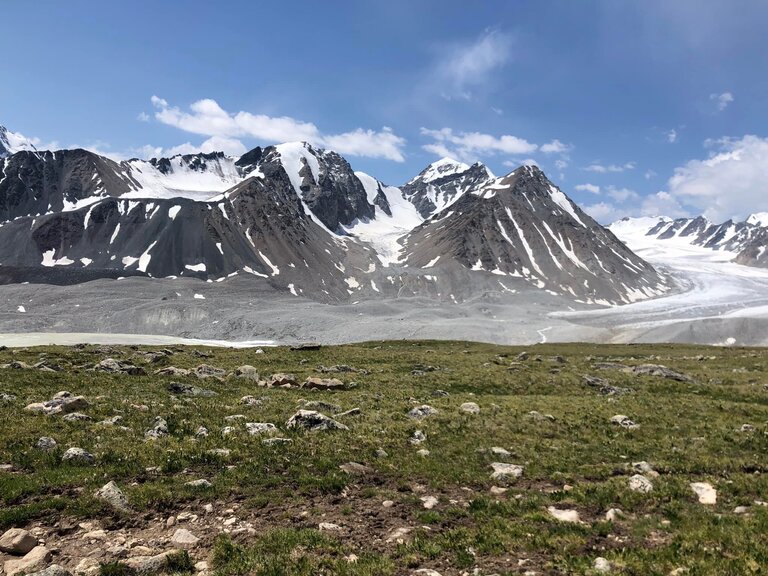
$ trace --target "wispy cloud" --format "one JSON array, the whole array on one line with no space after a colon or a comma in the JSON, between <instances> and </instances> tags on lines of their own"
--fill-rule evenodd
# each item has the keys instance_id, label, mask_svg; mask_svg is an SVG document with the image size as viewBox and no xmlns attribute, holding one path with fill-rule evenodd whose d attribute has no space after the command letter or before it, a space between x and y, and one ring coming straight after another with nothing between
<instances>
[{"instance_id":1,"label":"wispy cloud","mask_svg":"<svg viewBox=\"0 0 768 576\"><path fill-rule=\"evenodd\" d=\"M203 145L225 144L229 150L246 150L239 138L246 137L269 143L279 143L289 141L304 141L321 146L327 146L343 154L375 158L382 158L399 162L404 161L405 140L386 127L379 131L359 128L351 131L337 134L323 134L315 124L286 116L276 117L242 111L233 114L226 111L214 99L204 99L193 103L187 112L171 105L164 99L152 95L151 102L156 109L155 118L160 122L188 132L211 137Z\"/></svg>"},{"instance_id":2,"label":"wispy cloud","mask_svg":"<svg viewBox=\"0 0 768 576\"><path fill-rule=\"evenodd\" d=\"M665 135L667 142L672 143L673 143L677 142L678 138L678 134L676 129L671 129L665 133Z\"/></svg>"},{"instance_id":3,"label":"wispy cloud","mask_svg":"<svg viewBox=\"0 0 768 576\"><path fill-rule=\"evenodd\" d=\"M592 194L598 195L602 192L600 186L589 183L577 185L574 188L579 191L584 191L588 192Z\"/></svg>"},{"instance_id":4,"label":"wispy cloud","mask_svg":"<svg viewBox=\"0 0 768 576\"><path fill-rule=\"evenodd\" d=\"M497 30L486 30L480 37L469 43L460 43L448 46L443 48L432 79L433 83L438 86L443 97L450 99L456 98L472 99L474 90L487 84L491 78L493 73L505 65L511 58L512 40L510 35Z\"/></svg>"},{"instance_id":5,"label":"wispy cloud","mask_svg":"<svg viewBox=\"0 0 768 576\"><path fill-rule=\"evenodd\" d=\"M734 95L730 92L727 91L719 94L715 93L710 94L709 99L714 102L716 106L718 111L724 111L734 100Z\"/></svg>"},{"instance_id":6,"label":"wispy cloud","mask_svg":"<svg viewBox=\"0 0 768 576\"><path fill-rule=\"evenodd\" d=\"M620 165L613 164L605 165L598 163L594 163L589 165L584 168L585 171L604 174L607 173L620 173L625 171L634 169L636 165L635 162L627 162L627 163Z\"/></svg>"},{"instance_id":7,"label":"wispy cloud","mask_svg":"<svg viewBox=\"0 0 768 576\"><path fill-rule=\"evenodd\" d=\"M489 134L474 132L455 132L450 128L444 128L437 130L421 128L421 135L431 138L434 142L421 146L425 150L440 156L447 156L470 162L477 160L484 156L491 156L499 154L512 155L530 154L538 150L539 146L524 139L511 135L494 136Z\"/></svg>"}]
</instances>

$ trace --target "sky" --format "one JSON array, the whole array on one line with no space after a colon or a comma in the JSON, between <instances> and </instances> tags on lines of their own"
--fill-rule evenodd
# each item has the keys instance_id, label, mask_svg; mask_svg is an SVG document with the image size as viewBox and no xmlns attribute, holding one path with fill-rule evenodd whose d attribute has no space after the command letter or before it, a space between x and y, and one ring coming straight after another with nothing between
<instances>
[{"instance_id":1,"label":"sky","mask_svg":"<svg viewBox=\"0 0 768 576\"><path fill-rule=\"evenodd\" d=\"M354 167L393 185L403 184L442 155L468 162L482 161L500 176L525 163L536 163L562 189L603 224L625 216L682 216L702 214L717 222L768 209L768 2L761 0L487 0L483 2L410 0L270 2L233 1L208 2L4 0L0 66L0 123L47 148L85 147L119 159L218 150L237 155L256 146L300 139L342 153Z\"/></svg>"}]
</instances>

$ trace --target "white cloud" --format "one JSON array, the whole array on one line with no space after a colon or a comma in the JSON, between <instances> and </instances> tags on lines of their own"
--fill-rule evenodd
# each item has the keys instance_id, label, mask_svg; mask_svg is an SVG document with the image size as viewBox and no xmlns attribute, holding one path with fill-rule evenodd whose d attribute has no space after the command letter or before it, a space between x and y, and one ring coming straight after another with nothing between
<instances>
[{"instance_id":1,"label":"white cloud","mask_svg":"<svg viewBox=\"0 0 768 576\"><path fill-rule=\"evenodd\" d=\"M455 132L450 128L443 128L439 130L433 130L421 127L421 134L433 139L432 143L421 146L425 150L441 156L447 156L470 162L478 160L481 155L487 155L506 154L510 155L529 154L537 150L538 146L523 139L512 135L503 135L498 137L477 132Z\"/></svg>"},{"instance_id":2,"label":"white cloud","mask_svg":"<svg viewBox=\"0 0 768 576\"><path fill-rule=\"evenodd\" d=\"M443 96L448 99L456 98L471 99L473 89L487 84L493 72L502 67L507 63L511 55L511 36L495 30L486 30L477 40L468 44L458 44L450 46L444 50L436 69L433 80L440 89Z\"/></svg>"},{"instance_id":3,"label":"white cloud","mask_svg":"<svg viewBox=\"0 0 768 576\"><path fill-rule=\"evenodd\" d=\"M612 165L604 165L597 163L593 163L583 169L586 171L598 173L618 173L634 169L636 164L633 162L628 162L622 165L610 164Z\"/></svg>"},{"instance_id":4,"label":"white cloud","mask_svg":"<svg viewBox=\"0 0 768 576\"><path fill-rule=\"evenodd\" d=\"M607 202L599 202L597 203L583 206L583 210L594 219L603 224L608 224L617 220L627 215L626 213L615 206Z\"/></svg>"},{"instance_id":5,"label":"white cloud","mask_svg":"<svg viewBox=\"0 0 768 576\"><path fill-rule=\"evenodd\" d=\"M359 129L339 134L324 134L312 123L301 121L287 116L275 117L242 111L232 114L226 111L214 99L205 99L192 103L189 112L168 105L166 100L153 96L151 100L156 109L155 118L161 122L188 132L211 137L200 148L218 143L232 151L246 148L237 138L248 137L271 143L280 143L288 141L304 141L321 146L326 146L345 154L375 158L382 158L400 162L404 161L403 147L406 141L393 133L391 129L385 127L380 131Z\"/></svg>"},{"instance_id":6,"label":"white cloud","mask_svg":"<svg viewBox=\"0 0 768 576\"><path fill-rule=\"evenodd\" d=\"M562 143L559 139L555 139L550 142L542 145L540 148L541 152L548 154L554 154L552 153L561 154L566 153L573 149L571 145Z\"/></svg>"},{"instance_id":7,"label":"white cloud","mask_svg":"<svg viewBox=\"0 0 768 576\"><path fill-rule=\"evenodd\" d=\"M657 176L657 174L655 171L651 170L647 170L644 175L645 180L649 180Z\"/></svg>"},{"instance_id":8,"label":"white cloud","mask_svg":"<svg viewBox=\"0 0 768 576\"><path fill-rule=\"evenodd\" d=\"M729 218L743 219L753 212L765 210L768 187L768 139L752 135L746 135L739 139L727 138L719 140L708 158L703 160L692 160L677 168L668 183L668 190L671 196L681 203L688 204L703 212L706 217L714 221L723 221Z\"/></svg>"},{"instance_id":9,"label":"white cloud","mask_svg":"<svg viewBox=\"0 0 768 576\"><path fill-rule=\"evenodd\" d=\"M690 212L683 207L672 195L664 191L660 191L655 194L651 195L645 197L640 207L640 215L645 216L666 216L672 218L685 217L690 216Z\"/></svg>"},{"instance_id":10,"label":"white cloud","mask_svg":"<svg viewBox=\"0 0 768 576\"><path fill-rule=\"evenodd\" d=\"M146 112L142 111L137 115L137 119L141 122L149 122L151 118Z\"/></svg>"},{"instance_id":11,"label":"white cloud","mask_svg":"<svg viewBox=\"0 0 768 576\"><path fill-rule=\"evenodd\" d=\"M676 129L671 129L665 133L666 138L669 143L673 143L677 142L678 136Z\"/></svg>"},{"instance_id":12,"label":"white cloud","mask_svg":"<svg viewBox=\"0 0 768 576\"><path fill-rule=\"evenodd\" d=\"M667 192L661 191L654 194L644 197L641 202L626 205L603 201L584 206L584 211L602 224L609 224L627 216L631 217L648 216L652 217L665 216L672 218L687 217L691 214L674 198ZM633 199L638 200L639 196Z\"/></svg>"},{"instance_id":13,"label":"white cloud","mask_svg":"<svg viewBox=\"0 0 768 576\"><path fill-rule=\"evenodd\" d=\"M725 92L718 94L716 93L710 94L709 99L714 102L717 107L718 111L722 111L726 109L734 100L734 95L730 92Z\"/></svg>"},{"instance_id":14,"label":"white cloud","mask_svg":"<svg viewBox=\"0 0 768 576\"><path fill-rule=\"evenodd\" d=\"M597 195L599 195L601 191L600 186L589 183L577 185L576 184L575 189L579 191L585 191Z\"/></svg>"},{"instance_id":15,"label":"white cloud","mask_svg":"<svg viewBox=\"0 0 768 576\"><path fill-rule=\"evenodd\" d=\"M630 189L626 188L619 188L612 186L607 186L607 194L614 200L618 202L623 203L629 200L636 200L640 197L638 193Z\"/></svg>"}]
</instances>

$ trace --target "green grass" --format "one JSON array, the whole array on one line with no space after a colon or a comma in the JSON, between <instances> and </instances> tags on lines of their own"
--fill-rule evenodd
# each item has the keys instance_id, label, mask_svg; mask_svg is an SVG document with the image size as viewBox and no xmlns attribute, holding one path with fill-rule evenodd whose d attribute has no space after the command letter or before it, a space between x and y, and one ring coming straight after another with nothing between
<instances>
[{"instance_id":1,"label":"green grass","mask_svg":"<svg viewBox=\"0 0 768 576\"><path fill-rule=\"evenodd\" d=\"M117 515L93 498L94 491L111 479L125 491L135 514L167 515L202 502L236 502L262 525L256 536L218 539L211 553L212 568L219 574L397 574L425 566L444 571L481 569L485 573L517 573L529 569L543 573L590 574L595 556L607 557L623 574L664 574L683 566L692 574L758 574L768 563L768 509L752 504L768 498L768 389L768 350L664 345L539 345L526 348L532 358L514 365L519 348L460 342L373 342L354 346L324 347L318 351L202 349L212 357L201 359L186 347L157 364L143 365L135 347L115 347L113 352L57 347L0 351L0 364L16 359L31 364L44 358L65 368L59 374L32 370L0 370L0 391L18 396L12 404L0 404L0 464L13 464L14 472L0 472L0 529L66 517L82 519ZM321 365L347 364L368 372L333 374L358 386L331 394L297 389L267 389L233 377L222 381L151 375L163 365L191 368L203 362L231 370L242 364L253 364L263 376L286 371L305 379ZM285 423L304 399L329 401L346 409L360 407L362 415L343 418L350 431L314 433L286 430ZM91 421L73 422L24 412L23 405L48 398L62 389L87 397ZM692 383L592 369L601 361L663 364L692 376ZM525 466L523 475L498 497L489 493L493 445L511 451L510 462ZM661 474L649 495L628 491L629 463L645 459ZM110 355L146 366L148 376L106 375L85 368ZM269 447L245 433L243 422L273 422L292 444ZM633 392L619 397L602 396L581 381L584 374L597 375ZM166 389L171 380L188 382L219 393L211 398L174 397ZM80 446L97 456L96 466L62 464L61 455L70 446ZM716 506L699 505L688 484L707 480L719 491ZM558 523L547 514L547 506L578 509L584 524ZM150 443L143 439L155 416L166 418L171 435ZM417 422L406 416L415 403L433 405L440 413ZM414 529L402 544L384 542L384 531L406 525ZM371 474L351 478L338 467L352 460L374 468ZM627 414L641 426L636 430L619 429L608 422L613 414ZM52 436L59 444L50 454L33 448L39 436ZM338 533L316 531L317 524L326 520L356 528ZM621 508L627 516L616 524L603 520L608 508ZM407 440L417 428L428 434L425 444L413 447ZM441 503L433 510L422 509L420 496L436 495ZM476 402L482 408L478 416L459 412L462 402ZM194 489L184 484L199 477L212 481L212 488ZM259 407L239 403L245 394L264 399ZM124 417L118 426L102 426L97 422L118 415ZM751 505L749 515L734 515L734 506ZM182 573L194 567L182 561L170 571ZM101 573L114 575L122 568L105 564ZM530 411L554 415L554 420L532 418ZM209 429L207 439L194 436L199 425ZM224 417L245 414L245 421L225 422ZM238 429L230 436L220 434L226 424ZM219 447L232 451L227 457L210 453ZM397 503L389 512L380 506L385 499ZM754 432L740 432L743 423L755 425ZM419 447L431 451L427 458L415 455ZM550 360L555 354L567 358L565 365ZM389 454L382 459L374 455L380 447ZM417 376L414 368L436 367ZM449 396L433 396L435 390L446 390Z\"/></svg>"}]
</instances>

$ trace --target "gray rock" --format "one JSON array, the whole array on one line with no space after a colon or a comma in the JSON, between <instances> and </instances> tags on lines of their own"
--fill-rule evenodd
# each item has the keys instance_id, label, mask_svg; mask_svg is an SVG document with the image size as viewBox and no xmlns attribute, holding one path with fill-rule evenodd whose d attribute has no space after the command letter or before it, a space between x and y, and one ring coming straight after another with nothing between
<instances>
[{"instance_id":1,"label":"gray rock","mask_svg":"<svg viewBox=\"0 0 768 576\"><path fill-rule=\"evenodd\" d=\"M84 449L77 447L72 447L65 451L61 459L66 462L80 463L91 464L95 462L95 457Z\"/></svg>"},{"instance_id":2,"label":"gray rock","mask_svg":"<svg viewBox=\"0 0 768 576\"><path fill-rule=\"evenodd\" d=\"M130 507L127 498L114 481L110 481L99 489L95 494L95 497L105 502L115 509L122 512L126 512L130 511Z\"/></svg>"},{"instance_id":3,"label":"gray rock","mask_svg":"<svg viewBox=\"0 0 768 576\"><path fill-rule=\"evenodd\" d=\"M158 416L154 418L153 427L145 432L145 438L149 440L155 440L168 435L169 431L167 423L164 419Z\"/></svg>"},{"instance_id":4,"label":"gray rock","mask_svg":"<svg viewBox=\"0 0 768 576\"><path fill-rule=\"evenodd\" d=\"M65 568L58 564L53 564L48 567L40 571L34 572L27 574L27 576L72 576L70 572Z\"/></svg>"},{"instance_id":5,"label":"gray rock","mask_svg":"<svg viewBox=\"0 0 768 576\"><path fill-rule=\"evenodd\" d=\"M144 369L124 361L116 360L112 358L107 358L94 365L93 370L96 371L119 374L138 375L142 375L146 374Z\"/></svg>"},{"instance_id":6,"label":"gray rock","mask_svg":"<svg viewBox=\"0 0 768 576\"><path fill-rule=\"evenodd\" d=\"M305 401L301 404L305 409L312 410L320 411L329 412L334 414L342 411L341 406L320 400L316 401Z\"/></svg>"},{"instance_id":7,"label":"gray rock","mask_svg":"<svg viewBox=\"0 0 768 576\"><path fill-rule=\"evenodd\" d=\"M689 376L673 370L661 365L648 364L645 364L634 367L632 370L635 375L649 375L673 380L683 382L691 382L692 378Z\"/></svg>"},{"instance_id":8,"label":"gray rock","mask_svg":"<svg viewBox=\"0 0 768 576\"><path fill-rule=\"evenodd\" d=\"M201 364L195 368L191 373L201 379L208 378L222 378L226 375L227 371L221 368L216 367L206 364Z\"/></svg>"},{"instance_id":9,"label":"gray rock","mask_svg":"<svg viewBox=\"0 0 768 576\"><path fill-rule=\"evenodd\" d=\"M339 430L348 430L348 427L325 415L319 412L307 410L300 410L290 418L285 425L289 428L301 428L312 431Z\"/></svg>"},{"instance_id":10,"label":"gray rock","mask_svg":"<svg viewBox=\"0 0 768 576\"><path fill-rule=\"evenodd\" d=\"M126 559L123 563L129 568L140 574L156 574L162 572L168 565L168 558L179 552L176 550L171 550L152 556L138 556Z\"/></svg>"},{"instance_id":11,"label":"gray rock","mask_svg":"<svg viewBox=\"0 0 768 576\"><path fill-rule=\"evenodd\" d=\"M273 423L251 422L245 424L247 432L251 435L260 435L265 434L270 435L275 434L279 431Z\"/></svg>"},{"instance_id":12,"label":"gray rock","mask_svg":"<svg viewBox=\"0 0 768 576\"><path fill-rule=\"evenodd\" d=\"M240 399L240 403L250 406L260 406L262 403L262 401L251 395L246 395Z\"/></svg>"},{"instance_id":13,"label":"gray rock","mask_svg":"<svg viewBox=\"0 0 768 576\"><path fill-rule=\"evenodd\" d=\"M0 404L5 404L14 402L16 400L16 396L11 394L4 393L0 393Z\"/></svg>"},{"instance_id":14,"label":"gray rock","mask_svg":"<svg viewBox=\"0 0 768 576\"><path fill-rule=\"evenodd\" d=\"M415 407L408 412L408 417L419 420L432 415L438 414L437 410L427 404Z\"/></svg>"},{"instance_id":15,"label":"gray rock","mask_svg":"<svg viewBox=\"0 0 768 576\"><path fill-rule=\"evenodd\" d=\"M409 439L410 444L418 445L426 441L427 437L425 433L420 430L416 430Z\"/></svg>"},{"instance_id":16,"label":"gray rock","mask_svg":"<svg viewBox=\"0 0 768 576\"><path fill-rule=\"evenodd\" d=\"M174 533L170 540L172 544L185 548L191 548L196 546L200 539L187 529L179 528Z\"/></svg>"},{"instance_id":17,"label":"gray rock","mask_svg":"<svg viewBox=\"0 0 768 576\"><path fill-rule=\"evenodd\" d=\"M639 428L639 425L632 421L628 416L624 415L616 415L610 418L610 422L615 425L628 429L634 429Z\"/></svg>"},{"instance_id":18,"label":"gray rock","mask_svg":"<svg viewBox=\"0 0 768 576\"><path fill-rule=\"evenodd\" d=\"M322 390L326 391L341 390L345 389L345 384L340 380L335 378L325 379L314 377L308 377L301 386L303 388L313 390Z\"/></svg>"},{"instance_id":19,"label":"gray rock","mask_svg":"<svg viewBox=\"0 0 768 576\"><path fill-rule=\"evenodd\" d=\"M73 396L69 391L63 391L56 394L51 400L30 404L25 407L26 411L37 412L49 415L67 414L88 408L89 404L83 396Z\"/></svg>"},{"instance_id":20,"label":"gray rock","mask_svg":"<svg viewBox=\"0 0 768 576\"><path fill-rule=\"evenodd\" d=\"M522 466L508 463L493 462L491 465L493 471L491 475L491 479L498 480L510 480L515 479L521 476L524 470Z\"/></svg>"},{"instance_id":21,"label":"gray rock","mask_svg":"<svg viewBox=\"0 0 768 576\"><path fill-rule=\"evenodd\" d=\"M218 394L214 391L184 383L172 382L168 386L168 391L173 394L197 397L212 397Z\"/></svg>"},{"instance_id":22,"label":"gray rock","mask_svg":"<svg viewBox=\"0 0 768 576\"><path fill-rule=\"evenodd\" d=\"M473 402L466 402L460 405L460 410L463 412L473 414L480 414L480 409L479 405Z\"/></svg>"},{"instance_id":23,"label":"gray rock","mask_svg":"<svg viewBox=\"0 0 768 576\"><path fill-rule=\"evenodd\" d=\"M23 558L5 561L4 570L7 576L14 576L22 573L26 574L40 570L51 560L51 552L44 546L36 546L29 551Z\"/></svg>"},{"instance_id":24,"label":"gray rock","mask_svg":"<svg viewBox=\"0 0 768 576\"><path fill-rule=\"evenodd\" d=\"M280 373L276 373L271 376L267 386L272 387L289 387L297 385L297 380L295 374Z\"/></svg>"},{"instance_id":25,"label":"gray rock","mask_svg":"<svg viewBox=\"0 0 768 576\"><path fill-rule=\"evenodd\" d=\"M73 412L62 416L62 420L71 422L78 421L82 421L91 420L91 417L87 415L80 412Z\"/></svg>"},{"instance_id":26,"label":"gray rock","mask_svg":"<svg viewBox=\"0 0 768 576\"><path fill-rule=\"evenodd\" d=\"M45 451L51 451L55 449L58 443L52 437L43 437L39 438L35 445L37 449Z\"/></svg>"},{"instance_id":27,"label":"gray rock","mask_svg":"<svg viewBox=\"0 0 768 576\"><path fill-rule=\"evenodd\" d=\"M212 487L212 483L206 479L199 479L197 480L189 481L184 484L187 486L193 488L208 488Z\"/></svg>"},{"instance_id":28,"label":"gray rock","mask_svg":"<svg viewBox=\"0 0 768 576\"><path fill-rule=\"evenodd\" d=\"M155 375L168 375L178 377L190 376L191 372L187 369L179 368L172 366L159 369L154 372Z\"/></svg>"},{"instance_id":29,"label":"gray rock","mask_svg":"<svg viewBox=\"0 0 768 576\"><path fill-rule=\"evenodd\" d=\"M206 437L210 434L207 428L203 426L199 426L195 433L196 437Z\"/></svg>"},{"instance_id":30,"label":"gray rock","mask_svg":"<svg viewBox=\"0 0 768 576\"><path fill-rule=\"evenodd\" d=\"M250 365L244 365L235 369L233 373L235 377L240 378L254 382L258 382L260 378L258 370L254 367Z\"/></svg>"},{"instance_id":31,"label":"gray rock","mask_svg":"<svg viewBox=\"0 0 768 576\"><path fill-rule=\"evenodd\" d=\"M650 493L653 489L653 485L649 479L642 475L637 474L630 477L628 482L628 486L630 490L637 492L644 493Z\"/></svg>"},{"instance_id":32,"label":"gray rock","mask_svg":"<svg viewBox=\"0 0 768 576\"><path fill-rule=\"evenodd\" d=\"M288 438L276 437L271 438L266 438L262 440L262 444L268 446L278 446L287 444L292 443L292 439Z\"/></svg>"},{"instance_id":33,"label":"gray rock","mask_svg":"<svg viewBox=\"0 0 768 576\"><path fill-rule=\"evenodd\" d=\"M37 539L26 530L18 528L11 528L0 536L0 551L12 555L23 556L30 552L37 544Z\"/></svg>"}]
</instances>

